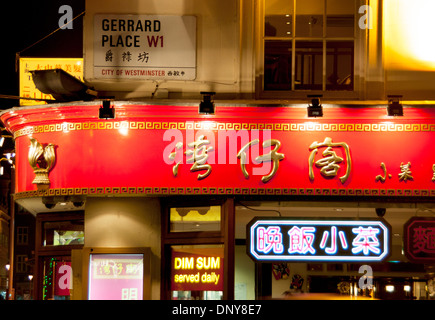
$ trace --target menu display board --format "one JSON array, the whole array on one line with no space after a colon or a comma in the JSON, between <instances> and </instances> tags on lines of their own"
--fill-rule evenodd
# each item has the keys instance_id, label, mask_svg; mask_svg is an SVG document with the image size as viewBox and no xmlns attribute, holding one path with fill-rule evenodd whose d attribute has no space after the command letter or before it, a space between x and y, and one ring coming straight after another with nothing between
<instances>
[{"instance_id":1,"label":"menu display board","mask_svg":"<svg viewBox=\"0 0 435 320\"><path fill-rule=\"evenodd\" d=\"M144 254L103 254L90 254L89 272L88 295L88 300L143 300L143 275Z\"/></svg>"}]
</instances>

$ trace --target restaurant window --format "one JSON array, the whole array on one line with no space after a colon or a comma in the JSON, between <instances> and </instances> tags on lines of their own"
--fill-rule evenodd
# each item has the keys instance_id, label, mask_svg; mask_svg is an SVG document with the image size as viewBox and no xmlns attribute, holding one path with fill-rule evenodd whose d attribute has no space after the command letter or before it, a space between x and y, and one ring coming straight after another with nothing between
<instances>
[{"instance_id":1,"label":"restaurant window","mask_svg":"<svg viewBox=\"0 0 435 320\"><path fill-rule=\"evenodd\" d=\"M355 24L356 0L264 0L264 32L263 36L264 52L264 74L263 85L264 91L291 91L300 90L333 91L354 91L354 62Z\"/></svg>"},{"instance_id":2,"label":"restaurant window","mask_svg":"<svg viewBox=\"0 0 435 320\"><path fill-rule=\"evenodd\" d=\"M84 245L84 220L73 220L71 221L48 221L43 223L43 246L52 246L75 245Z\"/></svg>"},{"instance_id":3,"label":"restaurant window","mask_svg":"<svg viewBox=\"0 0 435 320\"><path fill-rule=\"evenodd\" d=\"M221 206L202 206L200 207L176 207L170 208L170 232L189 232L212 231L221 231Z\"/></svg>"},{"instance_id":4,"label":"restaurant window","mask_svg":"<svg viewBox=\"0 0 435 320\"><path fill-rule=\"evenodd\" d=\"M162 207L163 211L162 230L162 283L161 298L167 300L222 300L233 299L234 285L234 275L227 270L233 268L234 240L234 234L231 230L234 225L234 204L232 199L206 199L174 197L166 200Z\"/></svg>"},{"instance_id":5,"label":"restaurant window","mask_svg":"<svg viewBox=\"0 0 435 320\"><path fill-rule=\"evenodd\" d=\"M76 249L81 250L84 245L84 211L78 211L76 212L65 212L41 213L36 216L36 235L34 271L34 294L35 300L66 300L70 299L71 292L71 260L72 250Z\"/></svg>"},{"instance_id":6,"label":"restaurant window","mask_svg":"<svg viewBox=\"0 0 435 320\"><path fill-rule=\"evenodd\" d=\"M70 256L51 256L49 257L44 257L41 262L42 262L42 300L70 300L70 296L72 287L71 268L71 261Z\"/></svg>"}]
</instances>

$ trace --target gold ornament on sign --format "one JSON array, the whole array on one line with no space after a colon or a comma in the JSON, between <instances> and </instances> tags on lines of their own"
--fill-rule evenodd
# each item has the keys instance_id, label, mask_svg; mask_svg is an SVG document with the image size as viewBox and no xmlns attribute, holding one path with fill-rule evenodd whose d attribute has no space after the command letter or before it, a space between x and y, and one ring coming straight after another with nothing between
<instances>
[{"instance_id":1,"label":"gold ornament on sign","mask_svg":"<svg viewBox=\"0 0 435 320\"><path fill-rule=\"evenodd\" d=\"M28 158L30 166L32 167L35 174L35 177L32 183L37 185L38 190L45 190L49 188L50 182L48 175L49 171L53 168L56 158L55 151L55 145L51 143L44 147L35 138L30 138L31 145L30 143Z\"/></svg>"}]
</instances>

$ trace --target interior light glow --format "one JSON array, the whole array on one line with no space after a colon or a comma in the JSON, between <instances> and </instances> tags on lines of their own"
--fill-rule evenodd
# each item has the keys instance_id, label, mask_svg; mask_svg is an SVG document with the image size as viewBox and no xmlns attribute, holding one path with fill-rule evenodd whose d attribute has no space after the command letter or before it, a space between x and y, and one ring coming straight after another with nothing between
<instances>
[{"instance_id":1,"label":"interior light glow","mask_svg":"<svg viewBox=\"0 0 435 320\"><path fill-rule=\"evenodd\" d=\"M392 293L390 292L394 292L394 288L395 289L393 285L386 285L385 287L386 291Z\"/></svg>"},{"instance_id":2,"label":"interior light glow","mask_svg":"<svg viewBox=\"0 0 435 320\"><path fill-rule=\"evenodd\" d=\"M411 289L410 285L404 285L404 291L406 292L410 292L411 290Z\"/></svg>"},{"instance_id":3,"label":"interior light glow","mask_svg":"<svg viewBox=\"0 0 435 320\"><path fill-rule=\"evenodd\" d=\"M384 44L386 57L385 62L387 68L395 69L414 70L435 70L435 42L430 40L433 36L434 25L433 12L435 12L435 1L431 0L416 0L412 1L406 0L384 0L383 16L384 26Z\"/></svg>"}]
</instances>

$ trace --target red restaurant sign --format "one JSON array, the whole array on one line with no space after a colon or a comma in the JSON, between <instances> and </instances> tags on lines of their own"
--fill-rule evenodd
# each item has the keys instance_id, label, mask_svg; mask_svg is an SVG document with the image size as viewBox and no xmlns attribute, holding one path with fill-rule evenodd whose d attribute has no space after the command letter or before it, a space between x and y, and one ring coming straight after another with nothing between
<instances>
[{"instance_id":1,"label":"red restaurant sign","mask_svg":"<svg viewBox=\"0 0 435 320\"><path fill-rule=\"evenodd\" d=\"M404 226L404 252L406 256L411 262L418 263L435 263L435 219L422 217L412 217Z\"/></svg>"},{"instance_id":2,"label":"red restaurant sign","mask_svg":"<svg viewBox=\"0 0 435 320\"><path fill-rule=\"evenodd\" d=\"M197 107L115 104L116 118L112 120L98 119L98 104L72 105L15 109L4 112L0 117L7 128L13 132L16 142L16 198L46 195L82 195L105 194L156 195L179 194L287 195L358 196L416 196L429 197L435 195L435 150L431 146L435 137L435 110L428 108L405 108L405 117L389 118L384 108L325 108L323 118L306 118L306 107L237 107L217 106L216 115L199 115ZM45 160L50 189L44 191L39 190L35 178L41 171L41 159ZM29 158L30 149L34 152L32 164ZM31 139L38 142L32 150Z\"/></svg>"}]
</instances>

